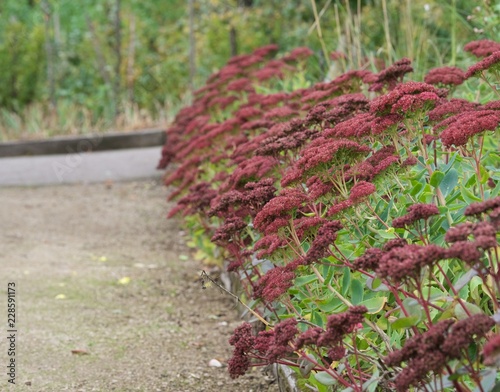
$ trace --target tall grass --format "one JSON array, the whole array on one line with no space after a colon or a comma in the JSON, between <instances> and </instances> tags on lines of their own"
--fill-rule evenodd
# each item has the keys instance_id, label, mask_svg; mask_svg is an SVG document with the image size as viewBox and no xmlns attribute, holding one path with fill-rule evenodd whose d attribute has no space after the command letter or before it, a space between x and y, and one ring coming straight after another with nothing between
<instances>
[{"instance_id":1,"label":"tall grass","mask_svg":"<svg viewBox=\"0 0 500 392\"><path fill-rule=\"evenodd\" d=\"M20 113L10 111L0 108L0 142L12 140L27 140L42 139L58 135L80 135L111 132L116 131L130 131L148 128L163 128L167 126L180 106L187 104L185 99L181 101L168 101L164 104L156 103L154 112L145 109L134 103L126 102L122 103L122 110L114 120L110 120L107 115L97 115L91 110L68 100L59 101L56 107L52 108L44 103L36 103L28 106Z\"/></svg>"}]
</instances>

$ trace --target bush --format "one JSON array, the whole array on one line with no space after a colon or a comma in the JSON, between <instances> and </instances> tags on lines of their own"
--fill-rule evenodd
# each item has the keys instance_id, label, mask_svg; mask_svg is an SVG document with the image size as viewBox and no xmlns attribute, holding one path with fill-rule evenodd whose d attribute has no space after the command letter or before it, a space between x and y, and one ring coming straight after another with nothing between
<instances>
[{"instance_id":1,"label":"bush","mask_svg":"<svg viewBox=\"0 0 500 392\"><path fill-rule=\"evenodd\" d=\"M193 238L193 243L208 260L219 260L227 270L240 276L243 300L269 324L256 335L247 322L236 329L230 343L235 349L228 368L233 378L245 373L250 366L281 363L296 367L306 383L323 392L330 385L356 391L377 389L405 391L409 388L467 390L490 390L496 382L499 342L498 334L500 273L497 235L500 229L500 176L497 129L500 123L500 101L494 84L499 82L500 54L497 43L484 40L468 44L464 49L481 59L467 70L447 67L429 70L424 82L404 80L414 70L409 59L402 59L376 74L365 70L350 71L333 80L312 84L306 78L309 50L301 47L282 57L270 58L278 47L268 46L232 59L197 92L193 104L179 112L168 133L160 167L175 166L166 178L166 184L176 187L170 196L178 202L171 215L182 214Z\"/></svg>"}]
</instances>

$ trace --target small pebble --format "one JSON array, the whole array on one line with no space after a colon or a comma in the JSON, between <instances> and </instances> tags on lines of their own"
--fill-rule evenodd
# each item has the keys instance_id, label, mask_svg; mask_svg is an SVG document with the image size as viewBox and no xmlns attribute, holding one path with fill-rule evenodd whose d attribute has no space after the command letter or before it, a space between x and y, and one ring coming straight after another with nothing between
<instances>
[{"instance_id":1,"label":"small pebble","mask_svg":"<svg viewBox=\"0 0 500 392\"><path fill-rule=\"evenodd\" d=\"M216 359L211 359L208 364L208 366L212 367L216 367L218 368L222 367L222 366L221 362Z\"/></svg>"}]
</instances>

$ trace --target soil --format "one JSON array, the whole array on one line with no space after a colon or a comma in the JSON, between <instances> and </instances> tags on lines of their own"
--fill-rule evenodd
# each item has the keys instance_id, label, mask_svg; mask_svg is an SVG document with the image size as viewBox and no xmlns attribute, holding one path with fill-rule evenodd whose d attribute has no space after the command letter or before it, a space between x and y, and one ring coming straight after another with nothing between
<instances>
[{"instance_id":1,"label":"soil","mask_svg":"<svg viewBox=\"0 0 500 392\"><path fill-rule=\"evenodd\" d=\"M0 292L1 325L7 325L7 283L16 283L16 388L8 384L5 370L0 373L0 390L33 391L173 391L177 392L190 391L278 391L278 385L260 368L254 369L245 376L234 380L229 377L226 364L232 350L228 340L234 328L242 322L232 300L215 289L202 290L199 274L203 266L194 260L184 245L185 241L177 221L165 219L170 206L166 201L167 189L157 181L12 188L0 188ZM8 362L7 326L0 331L0 365L4 369ZM211 359L217 359L223 367L208 366Z\"/></svg>"}]
</instances>

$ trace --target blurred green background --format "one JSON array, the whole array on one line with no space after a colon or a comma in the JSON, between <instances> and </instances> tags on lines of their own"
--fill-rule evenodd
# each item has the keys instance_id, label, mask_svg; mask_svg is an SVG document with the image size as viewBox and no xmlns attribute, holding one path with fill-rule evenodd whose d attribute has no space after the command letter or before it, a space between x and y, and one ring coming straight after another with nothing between
<instances>
[{"instance_id":1,"label":"blurred green background","mask_svg":"<svg viewBox=\"0 0 500 392\"><path fill-rule=\"evenodd\" d=\"M470 66L470 56L463 56L463 45L472 40L485 38L499 40L500 5L495 1L443 0L192 0L8 0L0 3L0 140L37 138L60 134L75 134L118 129L123 130L166 125L179 107L189 101L191 91L202 86L207 77L225 63L232 55L249 52L257 47L271 43L278 44L282 53L299 46L309 46L315 53L309 64L309 77L314 81L337 75L348 69L365 68L374 70L402 57L412 58L416 72L412 76L417 79L431 67L443 65ZM332 52L342 53L341 58L333 61L329 58Z\"/></svg>"}]
</instances>

